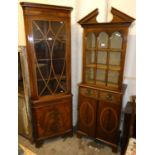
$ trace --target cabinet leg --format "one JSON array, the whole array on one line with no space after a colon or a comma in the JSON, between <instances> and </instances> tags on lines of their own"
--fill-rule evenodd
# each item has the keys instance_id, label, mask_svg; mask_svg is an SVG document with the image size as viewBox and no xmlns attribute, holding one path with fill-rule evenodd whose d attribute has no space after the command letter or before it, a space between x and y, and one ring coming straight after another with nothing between
<instances>
[{"instance_id":1,"label":"cabinet leg","mask_svg":"<svg viewBox=\"0 0 155 155\"><path fill-rule=\"evenodd\" d=\"M68 136L71 137L73 136L73 131L66 133L61 136L63 138L67 138Z\"/></svg>"},{"instance_id":2,"label":"cabinet leg","mask_svg":"<svg viewBox=\"0 0 155 155\"><path fill-rule=\"evenodd\" d=\"M73 137L73 131L68 134L69 137Z\"/></svg>"},{"instance_id":3,"label":"cabinet leg","mask_svg":"<svg viewBox=\"0 0 155 155\"><path fill-rule=\"evenodd\" d=\"M82 138L81 134L77 133L76 135L78 139L79 137L81 139Z\"/></svg>"},{"instance_id":4,"label":"cabinet leg","mask_svg":"<svg viewBox=\"0 0 155 155\"><path fill-rule=\"evenodd\" d=\"M35 144L36 149L37 148L39 148L43 145L43 141L37 141Z\"/></svg>"},{"instance_id":5,"label":"cabinet leg","mask_svg":"<svg viewBox=\"0 0 155 155\"><path fill-rule=\"evenodd\" d=\"M112 152L117 153L118 151L118 147L116 146L117 147L112 147Z\"/></svg>"},{"instance_id":6,"label":"cabinet leg","mask_svg":"<svg viewBox=\"0 0 155 155\"><path fill-rule=\"evenodd\" d=\"M71 131L67 134L67 136L72 137L73 137L73 130Z\"/></svg>"}]
</instances>

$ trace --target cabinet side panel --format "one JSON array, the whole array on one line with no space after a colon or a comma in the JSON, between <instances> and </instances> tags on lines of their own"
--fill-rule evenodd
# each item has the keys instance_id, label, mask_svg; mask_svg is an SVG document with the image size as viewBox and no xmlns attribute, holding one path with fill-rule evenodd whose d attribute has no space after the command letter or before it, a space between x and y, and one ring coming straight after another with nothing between
<instances>
[{"instance_id":1,"label":"cabinet side panel","mask_svg":"<svg viewBox=\"0 0 155 155\"><path fill-rule=\"evenodd\" d=\"M27 16L24 13L24 21L26 37L26 50L27 54L28 70L29 74L30 86L30 93L31 93L30 95L32 99L36 99L38 98L37 93L36 79L35 64L34 66L35 62L34 64L35 59L33 49L33 43L31 39L32 39L32 29L31 31L32 27L30 25L31 21L31 17Z\"/></svg>"}]
</instances>

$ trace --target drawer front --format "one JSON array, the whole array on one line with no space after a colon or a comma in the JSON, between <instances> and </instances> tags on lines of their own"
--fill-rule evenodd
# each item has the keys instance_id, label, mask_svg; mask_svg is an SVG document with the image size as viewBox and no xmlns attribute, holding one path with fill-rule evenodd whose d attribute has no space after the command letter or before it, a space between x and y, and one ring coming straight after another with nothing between
<instances>
[{"instance_id":1,"label":"drawer front","mask_svg":"<svg viewBox=\"0 0 155 155\"><path fill-rule=\"evenodd\" d=\"M120 104L121 100L121 94L117 94L109 92L100 91L100 95L99 96L100 100L103 100L107 102L116 103Z\"/></svg>"},{"instance_id":2,"label":"drawer front","mask_svg":"<svg viewBox=\"0 0 155 155\"><path fill-rule=\"evenodd\" d=\"M98 91L93 89L87 88L80 88L80 94L86 96L96 98L98 97Z\"/></svg>"}]
</instances>

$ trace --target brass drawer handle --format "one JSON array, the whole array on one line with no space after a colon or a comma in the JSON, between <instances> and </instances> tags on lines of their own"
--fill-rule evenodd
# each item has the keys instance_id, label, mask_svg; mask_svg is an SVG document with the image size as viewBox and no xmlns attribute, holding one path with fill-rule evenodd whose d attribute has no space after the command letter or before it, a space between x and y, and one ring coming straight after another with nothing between
<instances>
[{"instance_id":1,"label":"brass drawer handle","mask_svg":"<svg viewBox=\"0 0 155 155\"><path fill-rule=\"evenodd\" d=\"M91 95L92 94L90 89L87 90L87 95Z\"/></svg>"},{"instance_id":2,"label":"brass drawer handle","mask_svg":"<svg viewBox=\"0 0 155 155\"><path fill-rule=\"evenodd\" d=\"M113 99L113 98L112 94L108 94L106 97L106 98L108 101L112 101Z\"/></svg>"}]
</instances>

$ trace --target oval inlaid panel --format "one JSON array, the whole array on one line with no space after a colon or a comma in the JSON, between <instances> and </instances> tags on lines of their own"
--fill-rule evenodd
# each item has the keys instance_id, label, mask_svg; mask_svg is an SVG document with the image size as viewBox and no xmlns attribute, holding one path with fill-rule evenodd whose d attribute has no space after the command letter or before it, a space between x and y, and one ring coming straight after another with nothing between
<instances>
[{"instance_id":1,"label":"oval inlaid panel","mask_svg":"<svg viewBox=\"0 0 155 155\"><path fill-rule=\"evenodd\" d=\"M101 113L100 118L100 125L103 131L107 133L112 133L117 127L118 122L118 118L116 112L115 113L114 109L107 107L109 108L105 108Z\"/></svg>"},{"instance_id":2,"label":"oval inlaid panel","mask_svg":"<svg viewBox=\"0 0 155 155\"><path fill-rule=\"evenodd\" d=\"M92 105L88 102L83 102L81 106L80 107L80 117L81 121L83 124L83 125L87 126L91 126L93 124L94 120L94 111Z\"/></svg>"}]
</instances>

